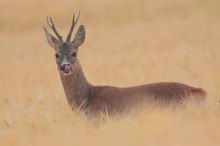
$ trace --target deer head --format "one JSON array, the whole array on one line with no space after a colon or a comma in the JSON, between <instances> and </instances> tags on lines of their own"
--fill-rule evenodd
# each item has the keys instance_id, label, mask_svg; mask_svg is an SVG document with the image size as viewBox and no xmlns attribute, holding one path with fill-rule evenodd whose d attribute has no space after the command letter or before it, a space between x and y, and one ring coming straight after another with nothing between
<instances>
[{"instance_id":1,"label":"deer head","mask_svg":"<svg viewBox=\"0 0 220 146\"><path fill-rule=\"evenodd\" d=\"M78 15L75 20L75 16L73 13L73 17L72 24L69 31L66 41L63 41L62 37L57 31L51 17L47 17L47 23L51 29L52 29L56 36L55 38L53 35L52 35L44 28L45 35L48 42L51 47L54 48L55 52L56 64L57 62L58 69L61 74L67 76L73 74L76 67L75 67L78 62L77 57L78 50L79 48L83 43L85 39L85 29L83 25L80 26L72 42L71 39L71 38L73 30L79 18L80 14L80 11Z\"/></svg>"}]
</instances>

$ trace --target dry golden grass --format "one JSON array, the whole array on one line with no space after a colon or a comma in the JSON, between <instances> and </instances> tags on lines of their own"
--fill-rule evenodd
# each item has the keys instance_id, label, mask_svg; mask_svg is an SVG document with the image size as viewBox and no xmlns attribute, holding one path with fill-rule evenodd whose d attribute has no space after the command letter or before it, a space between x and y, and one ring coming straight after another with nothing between
<instances>
[{"instance_id":1,"label":"dry golden grass","mask_svg":"<svg viewBox=\"0 0 220 146\"><path fill-rule=\"evenodd\" d=\"M220 106L218 102L220 94L220 19L219 0L210 1L204 0L166 0L162 1L144 0L130 1L132 0L110 1L96 0L74 1L66 0L62 1L42 0L28 1L0 0L0 42L1 46L0 53L0 146L59 145L81 146L85 145L104 146L119 145L132 145L154 146L158 145L169 146L220 146L220 140ZM66 34L69 28L73 11L76 12L80 9L82 13L79 23L85 24L87 33L86 42L80 49L79 58L88 79L91 83L104 85L129 86L152 82L169 81L177 81L201 87L207 90L209 96L207 109L200 109L190 105L185 109L150 109L141 112L139 116L129 116L118 119L108 119L104 123L101 119L97 122L91 121L82 116L72 112L67 104L56 67L53 50L48 46L42 28L45 24L45 16L53 16L57 26L62 34Z\"/></svg>"}]
</instances>

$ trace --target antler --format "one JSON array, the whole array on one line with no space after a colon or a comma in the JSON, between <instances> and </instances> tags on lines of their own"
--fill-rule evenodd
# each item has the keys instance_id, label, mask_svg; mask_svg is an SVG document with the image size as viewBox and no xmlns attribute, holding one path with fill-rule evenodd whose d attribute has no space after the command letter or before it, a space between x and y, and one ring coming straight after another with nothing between
<instances>
[{"instance_id":1,"label":"antler","mask_svg":"<svg viewBox=\"0 0 220 146\"><path fill-rule=\"evenodd\" d=\"M60 41L64 41L62 40L62 36L60 36L60 35L57 31L51 17L47 17L47 23L49 26L54 32L59 40Z\"/></svg>"},{"instance_id":2,"label":"antler","mask_svg":"<svg viewBox=\"0 0 220 146\"><path fill-rule=\"evenodd\" d=\"M72 24L67 37L66 40L66 42L70 42L71 40L72 33L75 26L78 20L80 15L80 10L77 17L75 20L75 16L73 13L73 17Z\"/></svg>"}]
</instances>

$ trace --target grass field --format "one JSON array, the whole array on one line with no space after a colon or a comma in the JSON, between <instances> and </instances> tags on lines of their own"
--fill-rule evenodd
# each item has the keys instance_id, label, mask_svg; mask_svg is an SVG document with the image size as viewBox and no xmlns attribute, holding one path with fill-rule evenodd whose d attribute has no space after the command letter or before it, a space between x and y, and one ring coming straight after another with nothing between
<instances>
[{"instance_id":1,"label":"grass field","mask_svg":"<svg viewBox=\"0 0 220 146\"><path fill-rule=\"evenodd\" d=\"M0 140L0 146L23 146L54 145L81 146L85 145L98 146L156 146L160 145L167 146L220 146L220 105L218 101L220 96L220 2L216 0L165 0L161 1L145 0L124 0L116 1L104 0L82 1L78 0L74 1L68 0L61 1L55 0L37 0L33 1L23 0L18 1L12 0L0 0L0 10L1 14L0 21ZM185 109L150 109L143 111L137 116L128 116L118 119L107 119L104 123L101 119L95 123L71 111L67 103L59 77L54 58L54 51L48 46L42 29L46 24L46 16L52 16L58 29L65 37L69 29L73 12L77 13L81 9L79 24L84 24L86 28L86 40L79 53L79 58L86 76L91 83L98 85L130 86L153 82L170 81L176 81L203 88L208 92L208 104L206 109L201 109L190 105Z\"/></svg>"}]
</instances>

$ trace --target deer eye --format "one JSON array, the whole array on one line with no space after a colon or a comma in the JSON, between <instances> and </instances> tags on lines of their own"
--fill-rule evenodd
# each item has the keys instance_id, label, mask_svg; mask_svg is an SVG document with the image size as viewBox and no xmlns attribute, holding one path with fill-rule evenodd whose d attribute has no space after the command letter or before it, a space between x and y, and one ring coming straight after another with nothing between
<instances>
[{"instance_id":1,"label":"deer eye","mask_svg":"<svg viewBox=\"0 0 220 146\"><path fill-rule=\"evenodd\" d=\"M76 52L73 52L71 55L72 57L76 57Z\"/></svg>"},{"instance_id":2,"label":"deer eye","mask_svg":"<svg viewBox=\"0 0 220 146\"><path fill-rule=\"evenodd\" d=\"M55 56L57 58L59 58L59 54L56 53Z\"/></svg>"}]
</instances>

